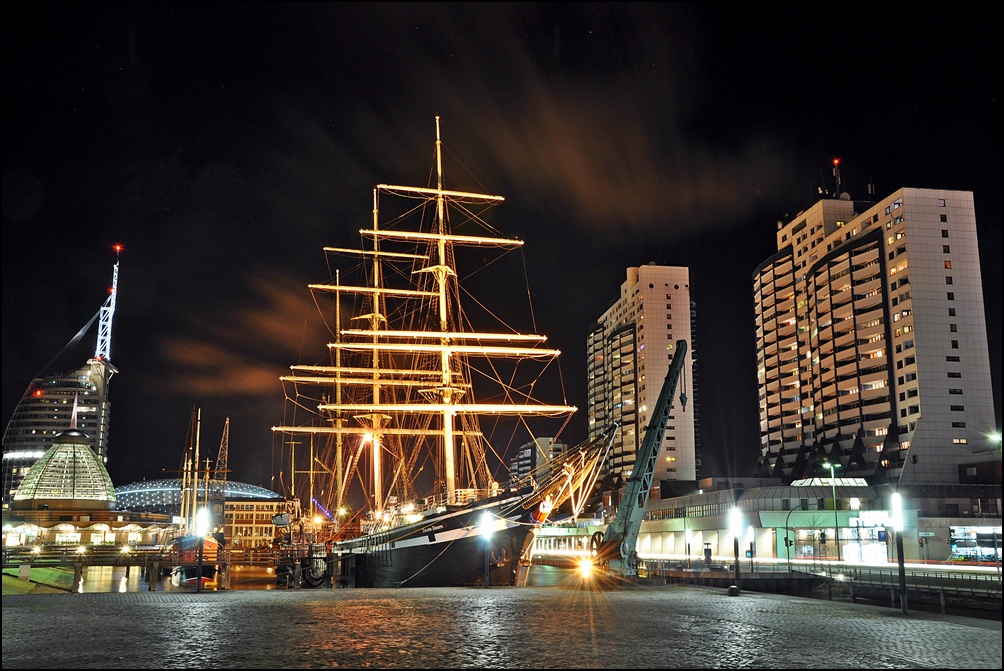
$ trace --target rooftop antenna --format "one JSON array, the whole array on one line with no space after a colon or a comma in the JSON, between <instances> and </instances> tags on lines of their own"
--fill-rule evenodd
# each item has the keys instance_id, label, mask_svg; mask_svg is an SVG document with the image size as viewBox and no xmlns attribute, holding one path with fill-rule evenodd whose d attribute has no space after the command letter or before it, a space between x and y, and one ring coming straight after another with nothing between
<instances>
[{"instance_id":1,"label":"rooftop antenna","mask_svg":"<svg viewBox=\"0 0 1004 671\"><path fill-rule=\"evenodd\" d=\"M119 270L119 255L123 248L119 243L113 246L116 255L116 261L113 268L113 284L109 291L109 295L105 302L100 309L100 316L97 343L95 354L95 359L110 361L111 338L112 332L112 320L115 310L117 294L117 286Z\"/></svg>"},{"instance_id":2,"label":"rooftop antenna","mask_svg":"<svg viewBox=\"0 0 1004 671\"><path fill-rule=\"evenodd\" d=\"M870 196L874 197L875 193L875 187L873 183L873 181L871 177L869 177L869 181L867 187L867 192Z\"/></svg>"},{"instance_id":3,"label":"rooftop antenna","mask_svg":"<svg viewBox=\"0 0 1004 671\"><path fill-rule=\"evenodd\" d=\"M835 182L836 186L834 193L838 198L841 191L841 180L839 166L840 162L840 158L833 158L833 174L835 178Z\"/></svg>"}]
</instances>

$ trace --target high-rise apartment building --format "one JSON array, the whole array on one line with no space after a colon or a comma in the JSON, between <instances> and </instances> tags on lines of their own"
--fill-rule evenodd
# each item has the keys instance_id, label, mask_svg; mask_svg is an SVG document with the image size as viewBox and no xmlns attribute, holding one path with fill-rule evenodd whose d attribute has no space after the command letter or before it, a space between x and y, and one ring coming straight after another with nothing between
<instances>
[{"instance_id":1,"label":"high-rise apartment building","mask_svg":"<svg viewBox=\"0 0 1004 671\"><path fill-rule=\"evenodd\" d=\"M843 474L870 477L874 482L959 483L961 466L1000 459L999 448L990 438L995 426L973 194L965 191L904 188L877 202L855 202L843 193L840 198L822 200L777 228L777 252L754 272L761 453L758 474L792 478L820 475L823 461L839 465Z\"/></svg>"},{"instance_id":2,"label":"high-rise apartment building","mask_svg":"<svg viewBox=\"0 0 1004 671\"><path fill-rule=\"evenodd\" d=\"M627 479L649 420L649 409L654 409L673 356L676 340L687 340L688 350L666 433L659 454L654 480L696 480L700 467L695 379L694 313L687 267L649 265L629 268L618 298L590 330L587 346L589 436L594 438L614 421L622 422L606 466L607 474ZM685 409L679 402L680 392L685 390L689 398Z\"/></svg>"},{"instance_id":3,"label":"high-rise apartment building","mask_svg":"<svg viewBox=\"0 0 1004 671\"><path fill-rule=\"evenodd\" d=\"M526 443L520 447L510 461L510 487L519 487L545 481L550 475L550 462L555 458L567 450L567 445L550 437L541 437Z\"/></svg>"}]
</instances>

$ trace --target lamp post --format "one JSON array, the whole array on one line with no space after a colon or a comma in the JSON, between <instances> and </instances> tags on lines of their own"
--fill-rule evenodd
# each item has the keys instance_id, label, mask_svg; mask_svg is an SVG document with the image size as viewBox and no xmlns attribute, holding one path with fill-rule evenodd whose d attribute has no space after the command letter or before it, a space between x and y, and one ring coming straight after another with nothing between
<instances>
[{"instance_id":1,"label":"lamp post","mask_svg":"<svg viewBox=\"0 0 1004 671\"><path fill-rule=\"evenodd\" d=\"M791 513L795 511L803 508L803 504L801 503L795 508L791 509L786 517L785 528L785 543L787 552L788 564L788 572L791 573L791 548L794 544L794 539L788 539L789 523ZM794 533L792 533L793 537Z\"/></svg>"},{"instance_id":2,"label":"lamp post","mask_svg":"<svg viewBox=\"0 0 1004 671\"><path fill-rule=\"evenodd\" d=\"M835 477L834 472L835 468L841 467L841 464L832 464L828 462L823 462L822 466L829 469L831 477L831 485L834 510L834 524L835 522L834 532L837 556L838 563L841 559L841 555L839 537L839 525L837 513L837 502L835 486Z\"/></svg>"},{"instance_id":3,"label":"lamp post","mask_svg":"<svg viewBox=\"0 0 1004 671\"><path fill-rule=\"evenodd\" d=\"M494 523L491 515L487 512L482 515L480 526L480 533L484 539L485 547L484 576L484 587L488 589L490 581L490 567L489 563L490 551L490 539L494 529Z\"/></svg>"},{"instance_id":4,"label":"lamp post","mask_svg":"<svg viewBox=\"0 0 1004 671\"><path fill-rule=\"evenodd\" d=\"M735 558L734 562L735 580L737 590L740 589L740 571L739 548L739 537L742 527L742 514L739 508L735 507L730 510L730 530L733 537L734 545L734 554Z\"/></svg>"},{"instance_id":5,"label":"lamp post","mask_svg":"<svg viewBox=\"0 0 1004 671\"><path fill-rule=\"evenodd\" d=\"M197 511L195 530L199 538L199 544L196 583L196 591L201 593L203 568L204 546L204 540L209 528L209 512L207 508L202 508Z\"/></svg>"},{"instance_id":6,"label":"lamp post","mask_svg":"<svg viewBox=\"0 0 1004 671\"><path fill-rule=\"evenodd\" d=\"M687 568L690 569L691 567L691 541L692 537L690 528L686 528L686 518L684 518L685 530L686 551L687 555Z\"/></svg>"},{"instance_id":7,"label":"lamp post","mask_svg":"<svg viewBox=\"0 0 1004 671\"><path fill-rule=\"evenodd\" d=\"M747 539L749 543L750 563L750 572L753 573L754 571L755 543L755 530L753 526L749 524L747 531Z\"/></svg>"},{"instance_id":8,"label":"lamp post","mask_svg":"<svg viewBox=\"0 0 1004 671\"><path fill-rule=\"evenodd\" d=\"M903 512L901 495L897 492L892 493L892 518L893 524L896 534L896 548L898 559L898 563L902 614L908 614L908 605L906 587L905 565L903 541L902 534L904 526L903 519Z\"/></svg>"}]
</instances>

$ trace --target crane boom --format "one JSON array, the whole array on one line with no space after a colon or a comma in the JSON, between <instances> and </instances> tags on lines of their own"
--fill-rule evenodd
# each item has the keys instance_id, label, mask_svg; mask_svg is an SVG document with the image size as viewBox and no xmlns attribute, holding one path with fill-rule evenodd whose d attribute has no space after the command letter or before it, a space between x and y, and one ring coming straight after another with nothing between
<instances>
[{"instance_id":1,"label":"crane boom","mask_svg":"<svg viewBox=\"0 0 1004 671\"><path fill-rule=\"evenodd\" d=\"M626 577L637 576L637 556L636 547L641 523L651 488L659 452L665 433L678 381L686 358L687 344L686 340L678 340L673 359L665 379L630 475L628 479L614 519L600 538L598 531L593 542L598 561L608 563L611 573ZM680 399L682 406L686 406L686 393L681 393Z\"/></svg>"}]
</instances>

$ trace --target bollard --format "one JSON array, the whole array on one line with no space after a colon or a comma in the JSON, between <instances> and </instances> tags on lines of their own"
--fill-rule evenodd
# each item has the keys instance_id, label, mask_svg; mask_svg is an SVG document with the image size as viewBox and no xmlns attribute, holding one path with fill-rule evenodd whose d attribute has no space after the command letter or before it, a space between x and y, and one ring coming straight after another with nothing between
<instances>
[{"instance_id":1,"label":"bollard","mask_svg":"<svg viewBox=\"0 0 1004 671\"><path fill-rule=\"evenodd\" d=\"M894 587L890 587L890 606L894 608L897 606L896 591Z\"/></svg>"},{"instance_id":2,"label":"bollard","mask_svg":"<svg viewBox=\"0 0 1004 671\"><path fill-rule=\"evenodd\" d=\"M941 614L947 614L947 600L945 592L943 588L940 593L940 608Z\"/></svg>"},{"instance_id":3,"label":"bollard","mask_svg":"<svg viewBox=\"0 0 1004 671\"><path fill-rule=\"evenodd\" d=\"M301 573L302 569L298 561L294 566L293 575L293 589L300 589Z\"/></svg>"},{"instance_id":4,"label":"bollard","mask_svg":"<svg viewBox=\"0 0 1004 671\"><path fill-rule=\"evenodd\" d=\"M155 563L149 566L148 583L148 591L156 591L160 570L159 564Z\"/></svg>"},{"instance_id":5,"label":"bollard","mask_svg":"<svg viewBox=\"0 0 1004 671\"><path fill-rule=\"evenodd\" d=\"M82 584L83 574L83 567L81 563L77 562L74 565L73 592L79 592L81 588Z\"/></svg>"},{"instance_id":6,"label":"bollard","mask_svg":"<svg viewBox=\"0 0 1004 671\"><path fill-rule=\"evenodd\" d=\"M856 598L854 584L853 582L849 582L849 590L850 600L852 604L856 603Z\"/></svg>"}]
</instances>

